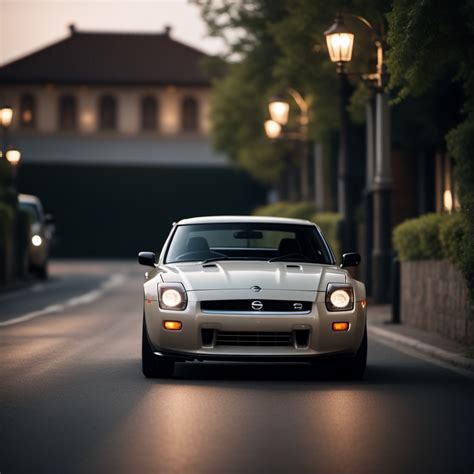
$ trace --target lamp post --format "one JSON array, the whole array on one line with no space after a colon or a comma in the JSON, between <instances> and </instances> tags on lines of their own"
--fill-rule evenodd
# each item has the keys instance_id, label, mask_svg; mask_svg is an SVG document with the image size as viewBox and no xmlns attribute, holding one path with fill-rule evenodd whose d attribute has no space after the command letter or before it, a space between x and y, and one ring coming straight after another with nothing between
<instances>
[{"instance_id":1,"label":"lamp post","mask_svg":"<svg viewBox=\"0 0 474 474\"><path fill-rule=\"evenodd\" d=\"M336 63L339 80L339 87L340 99L339 110L340 122L339 145L337 173L337 195L338 211L342 217L342 227L341 238L344 251L351 251L355 250L355 244L354 213L353 202L349 192L350 186L349 171L350 167L349 152L349 125L350 123L348 109L350 94L349 84L344 64L351 61L354 41L354 34L347 29L341 16L337 16L335 22L325 33L327 45L331 61Z\"/></svg>"},{"instance_id":2,"label":"lamp post","mask_svg":"<svg viewBox=\"0 0 474 474\"><path fill-rule=\"evenodd\" d=\"M375 148L374 153L375 163L369 162L372 155L372 143L368 143L367 177L373 181L366 183L366 202L370 204L373 199L372 212L367 212L367 234L373 235L373 245L371 255L372 294L376 302L384 302L388 300L389 294L389 279L387 274L391 261L391 191L392 187L390 145L391 141L390 130L390 113L387 94L385 90L386 84L386 77L384 73L384 54L382 38L368 20L360 16L350 15L370 30L377 53L377 63L375 72L362 75L362 79L369 81L375 85ZM331 60L337 64L338 72L342 75L345 63L351 61L354 39L354 34L344 25L342 16L338 16L332 27L325 32L329 52ZM373 136L368 129L368 137ZM369 222L372 215L373 221Z\"/></svg>"},{"instance_id":3,"label":"lamp post","mask_svg":"<svg viewBox=\"0 0 474 474\"><path fill-rule=\"evenodd\" d=\"M303 200L307 201L311 200L311 187L309 181L309 162L311 158L311 149L309 137L310 107L312 101L310 97L305 98L295 89L289 88L288 93L297 105L300 112L298 119L298 129L295 131L285 130L289 117L290 105L283 95L277 95L272 97L269 103L269 112L272 119L265 122L265 131L269 139L275 139L282 138L299 140L302 144L302 156L300 162L300 174L301 196Z\"/></svg>"}]
</instances>

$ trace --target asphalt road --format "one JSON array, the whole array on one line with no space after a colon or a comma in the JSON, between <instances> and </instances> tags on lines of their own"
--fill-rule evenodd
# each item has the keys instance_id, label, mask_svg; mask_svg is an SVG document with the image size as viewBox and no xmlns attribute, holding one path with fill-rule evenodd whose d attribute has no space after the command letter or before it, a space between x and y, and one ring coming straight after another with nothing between
<instances>
[{"instance_id":1,"label":"asphalt road","mask_svg":"<svg viewBox=\"0 0 474 474\"><path fill-rule=\"evenodd\" d=\"M52 281L8 294L0 294L0 474L27 473L261 473L435 473L474 473L474 380L391 348L374 339L369 340L369 363L367 380L357 383L333 379L303 365L196 363L178 364L175 379L166 381L145 380L140 373L141 295L142 270L133 263L65 263L54 264Z\"/></svg>"}]
</instances>

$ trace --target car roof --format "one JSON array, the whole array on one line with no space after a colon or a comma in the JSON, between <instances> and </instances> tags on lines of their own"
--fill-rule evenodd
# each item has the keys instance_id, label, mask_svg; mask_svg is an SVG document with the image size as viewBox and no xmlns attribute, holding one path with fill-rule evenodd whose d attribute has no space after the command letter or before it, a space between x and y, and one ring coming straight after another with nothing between
<instances>
[{"instance_id":1,"label":"car roof","mask_svg":"<svg viewBox=\"0 0 474 474\"><path fill-rule=\"evenodd\" d=\"M36 204L40 204L40 201L38 197L33 195L23 194L19 194L18 197L18 201L21 203L27 203Z\"/></svg>"},{"instance_id":2,"label":"car roof","mask_svg":"<svg viewBox=\"0 0 474 474\"><path fill-rule=\"evenodd\" d=\"M315 226L315 223L307 220L289 218L265 216L231 216L226 215L222 216L207 216L184 219L176 223L177 225L200 224L223 223L272 223L276 224L311 225Z\"/></svg>"}]
</instances>

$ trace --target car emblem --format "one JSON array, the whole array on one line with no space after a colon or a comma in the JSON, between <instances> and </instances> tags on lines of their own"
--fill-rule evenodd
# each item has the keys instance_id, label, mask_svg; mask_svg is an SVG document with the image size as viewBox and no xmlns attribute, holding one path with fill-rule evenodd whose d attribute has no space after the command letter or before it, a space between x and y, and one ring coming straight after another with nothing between
<instances>
[{"instance_id":1,"label":"car emblem","mask_svg":"<svg viewBox=\"0 0 474 474\"><path fill-rule=\"evenodd\" d=\"M256 285L255 286L251 286L253 287L249 288L255 292L259 292L263 289L262 288Z\"/></svg>"},{"instance_id":2,"label":"car emblem","mask_svg":"<svg viewBox=\"0 0 474 474\"><path fill-rule=\"evenodd\" d=\"M251 304L252 309L256 311L260 311L263 307L263 303L260 301L253 301Z\"/></svg>"},{"instance_id":3,"label":"car emblem","mask_svg":"<svg viewBox=\"0 0 474 474\"><path fill-rule=\"evenodd\" d=\"M299 311L303 309L303 304L301 303L295 303L294 302L293 307L296 311Z\"/></svg>"}]
</instances>

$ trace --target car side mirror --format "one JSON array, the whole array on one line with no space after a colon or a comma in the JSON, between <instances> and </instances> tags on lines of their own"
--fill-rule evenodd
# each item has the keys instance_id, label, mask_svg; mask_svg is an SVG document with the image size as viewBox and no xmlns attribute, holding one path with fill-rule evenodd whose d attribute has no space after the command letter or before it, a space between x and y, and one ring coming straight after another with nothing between
<instances>
[{"instance_id":1,"label":"car side mirror","mask_svg":"<svg viewBox=\"0 0 474 474\"><path fill-rule=\"evenodd\" d=\"M354 253L350 252L352 253L347 253L343 254L342 259L341 268L348 267L354 267L359 265L361 261L361 257L358 253Z\"/></svg>"},{"instance_id":2,"label":"car side mirror","mask_svg":"<svg viewBox=\"0 0 474 474\"><path fill-rule=\"evenodd\" d=\"M155 253L151 252L145 252L139 252L138 256L138 260L139 264L147 266L155 267L156 261L156 257Z\"/></svg>"}]
</instances>

